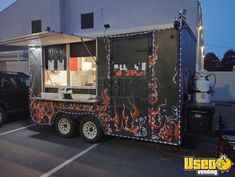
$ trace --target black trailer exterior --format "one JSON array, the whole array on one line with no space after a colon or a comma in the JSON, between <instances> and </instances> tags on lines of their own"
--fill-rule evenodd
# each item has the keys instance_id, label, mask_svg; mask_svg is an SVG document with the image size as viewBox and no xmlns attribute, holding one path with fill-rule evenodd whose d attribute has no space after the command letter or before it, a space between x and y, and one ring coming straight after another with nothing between
<instances>
[{"instance_id":1,"label":"black trailer exterior","mask_svg":"<svg viewBox=\"0 0 235 177\"><path fill-rule=\"evenodd\" d=\"M138 33L124 34L101 37L97 38L96 45L97 73L97 88L94 90L84 90L88 93L95 92L97 97L93 99L82 100L69 98L57 99L49 99L42 96L41 91L48 92L43 86L43 78L42 71L45 67L44 54L37 57L41 58L41 62L35 59L36 51L32 51L30 55L31 81L31 111L33 120L39 124L48 125L52 125L58 122L58 118L65 117L69 117L70 123L75 123L80 120L83 124L86 120L93 121L100 126L104 134L166 144L175 145L181 145L182 134L185 120L184 113L184 108L185 98L189 91L195 70L196 44L195 37L187 26L180 29L173 29L155 30ZM45 51L45 47L40 47L41 51ZM60 55L71 55L62 53Z\"/></svg>"}]
</instances>

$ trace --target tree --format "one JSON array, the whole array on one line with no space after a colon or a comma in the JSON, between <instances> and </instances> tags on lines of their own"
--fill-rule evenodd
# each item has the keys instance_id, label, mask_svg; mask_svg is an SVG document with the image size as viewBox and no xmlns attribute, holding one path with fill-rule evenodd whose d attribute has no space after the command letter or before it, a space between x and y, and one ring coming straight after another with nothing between
<instances>
[{"instance_id":1,"label":"tree","mask_svg":"<svg viewBox=\"0 0 235 177\"><path fill-rule=\"evenodd\" d=\"M227 51L226 51L223 58L221 62L221 70L224 71L233 71L233 67L235 64L235 51L231 49Z\"/></svg>"},{"instance_id":2,"label":"tree","mask_svg":"<svg viewBox=\"0 0 235 177\"><path fill-rule=\"evenodd\" d=\"M207 53L204 59L204 68L208 71L218 71L220 67L220 61L218 57L212 52L208 52L210 53Z\"/></svg>"}]
</instances>

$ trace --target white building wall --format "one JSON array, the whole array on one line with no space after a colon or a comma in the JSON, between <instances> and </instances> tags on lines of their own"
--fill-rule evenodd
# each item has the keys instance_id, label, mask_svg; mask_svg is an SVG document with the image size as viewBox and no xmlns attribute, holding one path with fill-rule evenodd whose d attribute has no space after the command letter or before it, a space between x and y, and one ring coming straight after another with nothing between
<instances>
[{"instance_id":1,"label":"white building wall","mask_svg":"<svg viewBox=\"0 0 235 177\"><path fill-rule=\"evenodd\" d=\"M20 50L16 50L18 51L10 51L0 52L0 71L9 71L18 72L22 72L26 74L29 74L29 68L28 59L24 52Z\"/></svg>"},{"instance_id":2,"label":"white building wall","mask_svg":"<svg viewBox=\"0 0 235 177\"><path fill-rule=\"evenodd\" d=\"M197 18L197 0L66 0L64 7L64 32L69 33L86 34L104 31L104 24L110 24L111 28L108 30L115 30L146 26L158 24L162 24L173 23L178 14L179 9L187 9L187 21L195 34L196 34ZM88 29L82 30L81 27L81 17L80 17L82 13L89 13L94 11L94 29Z\"/></svg>"},{"instance_id":3,"label":"white building wall","mask_svg":"<svg viewBox=\"0 0 235 177\"><path fill-rule=\"evenodd\" d=\"M9 71L18 72L22 72L28 75L29 75L29 65L28 61L8 61L10 62L5 62L5 69L4 67L3 71Z\"/></svg>"},{"instance_id":4,"label":"white building wall","mask_svg":"<svg viewBox=\"0 0 235 177\"><path fill-rule=\"evenodd\" d=\"M0 40L2 40L16 37L28 34L31 34L31 21L36 20L42 20L42 31L44 31L48 25L52 30L58 31L62 31L60 29L60 0L17 0L16 2L6 9L0 13L0 26L1 24L0 33Z\"/></svg>"},{"instance_id":5,"label":"white building wall","mask_svg":"<svg viewBox=\"0 0 235 177\"><path fill-rule=\"evenodd\" d=\"M187 22L196 35L197 17L197 0L17 0L15 3L0 13L0 40L4 40L24 35L31 34L31 22L35 20L42 20L42 31L44 31L48 25L52 30L69 34L78 34L86 36L99 34L99 35L104 33L104 24L110 24L111 28L108 31L114 31L130 29L161 24L172 24L177 16L180 9L187 9ZM94 28L90 29L81 29L81 14L94 12ZM6 68L6 65L2 66Z\"/></svg>"},{"instance_id":6,"label":"white building wall","mask_svg":"<svg viewBox=\"0 0 235 177\"><path fill-rule=\"evenodd\" d=\"M211 100L214 102L235 102L235 72L211 72L215 74L216 78L216 84L214 89L215 93L215 95L211 97Z\"/></svg>"},{"instance_id":7,"label":"white building wall","mask_svg":"<svg viewBox=\"0 0 235 177\"><path fill-rule=\"evenodd\" d=\"M173 23L180 9L187 9L187 21L194 32L196 31L197 19L197 0L123 0L17 0L14 4L0 13L0 22L1 26L0 33L0 40L2 40L16 37L31 33L31 20L42 20L42 32L49 26L53 30L57 32L62 32L70 34L74 33L84 35L99 33L104 31L104 24L110 24L111 28L108 30L118 30L152 25ZM94 28L81 30L81 14L90 12L94 12Z\"/></svg>"}]
</instances>

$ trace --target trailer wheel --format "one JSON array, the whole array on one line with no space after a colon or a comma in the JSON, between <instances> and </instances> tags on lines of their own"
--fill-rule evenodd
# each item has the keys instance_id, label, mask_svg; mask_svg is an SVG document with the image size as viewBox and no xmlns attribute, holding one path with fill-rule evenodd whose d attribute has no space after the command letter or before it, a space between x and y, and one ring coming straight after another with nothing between
<instances>
[{"instance_id":1,"label":"trailer wheel","mask_svg":"<svg viewBox=\"0 0 235 177\"><path fill-rule=\"evenodd\" d=\"M63 137L67 137L67 138L75 136L76 133L77 123L75 120L68 115L64 114L58 116L55 123L55 127L59 135Z\"/></svg>"},{"instance_id":2,"label":"trailer wheel","mask_svg":"<svg viewBox=\"0 0 235 177\"><path fill-rule=\"evenodd\" d=\"M83 118L80 124L80 129L79 127L80 134L85 141L89 143L95 143L97 142L102 138L103 134L102 130L97 120L93 118L89 117L85 117L87 118Z\"/></svg>"},{"instance_id":3,"label":"trailer wheel","mask_svg":"<svg viewBox=\"0 0 235 177\"><path fill-rule=\"evenodd\" d=\"M0 125L1 127L5 119L5 112L0 106Z\"/></svg>"}]
</instances>

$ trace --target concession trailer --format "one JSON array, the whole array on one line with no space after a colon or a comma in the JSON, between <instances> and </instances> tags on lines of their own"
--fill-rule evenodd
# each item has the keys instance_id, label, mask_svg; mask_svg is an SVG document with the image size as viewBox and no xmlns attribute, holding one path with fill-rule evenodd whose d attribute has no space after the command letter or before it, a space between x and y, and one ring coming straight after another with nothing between
<instances>
[{"instance_id":1,"label":"concession trailer","mask_svg":"<svg viewBox=\"0 0 235 177\"><path fill-rule=\"evenodd\" d=\"M88 142L95 142L99 141L103 134L117 136L127 138L173 145L180 145L185 129L185 123L187 119L184 108L187 101L187 95L191 92L194 78L196 59L196 38L186 23L177 28L173 25L164 28L156 26L152 29L142 30L103 36L94 38L89 38L52 32L42 32L22 37L8 41L8 44L15 43L27 45L29 49L30 81L30 107L32 119L37 123L41 125L53 125L61 136L68 137L74 136L78 132Z\"/></svg>"}]
</instances>

